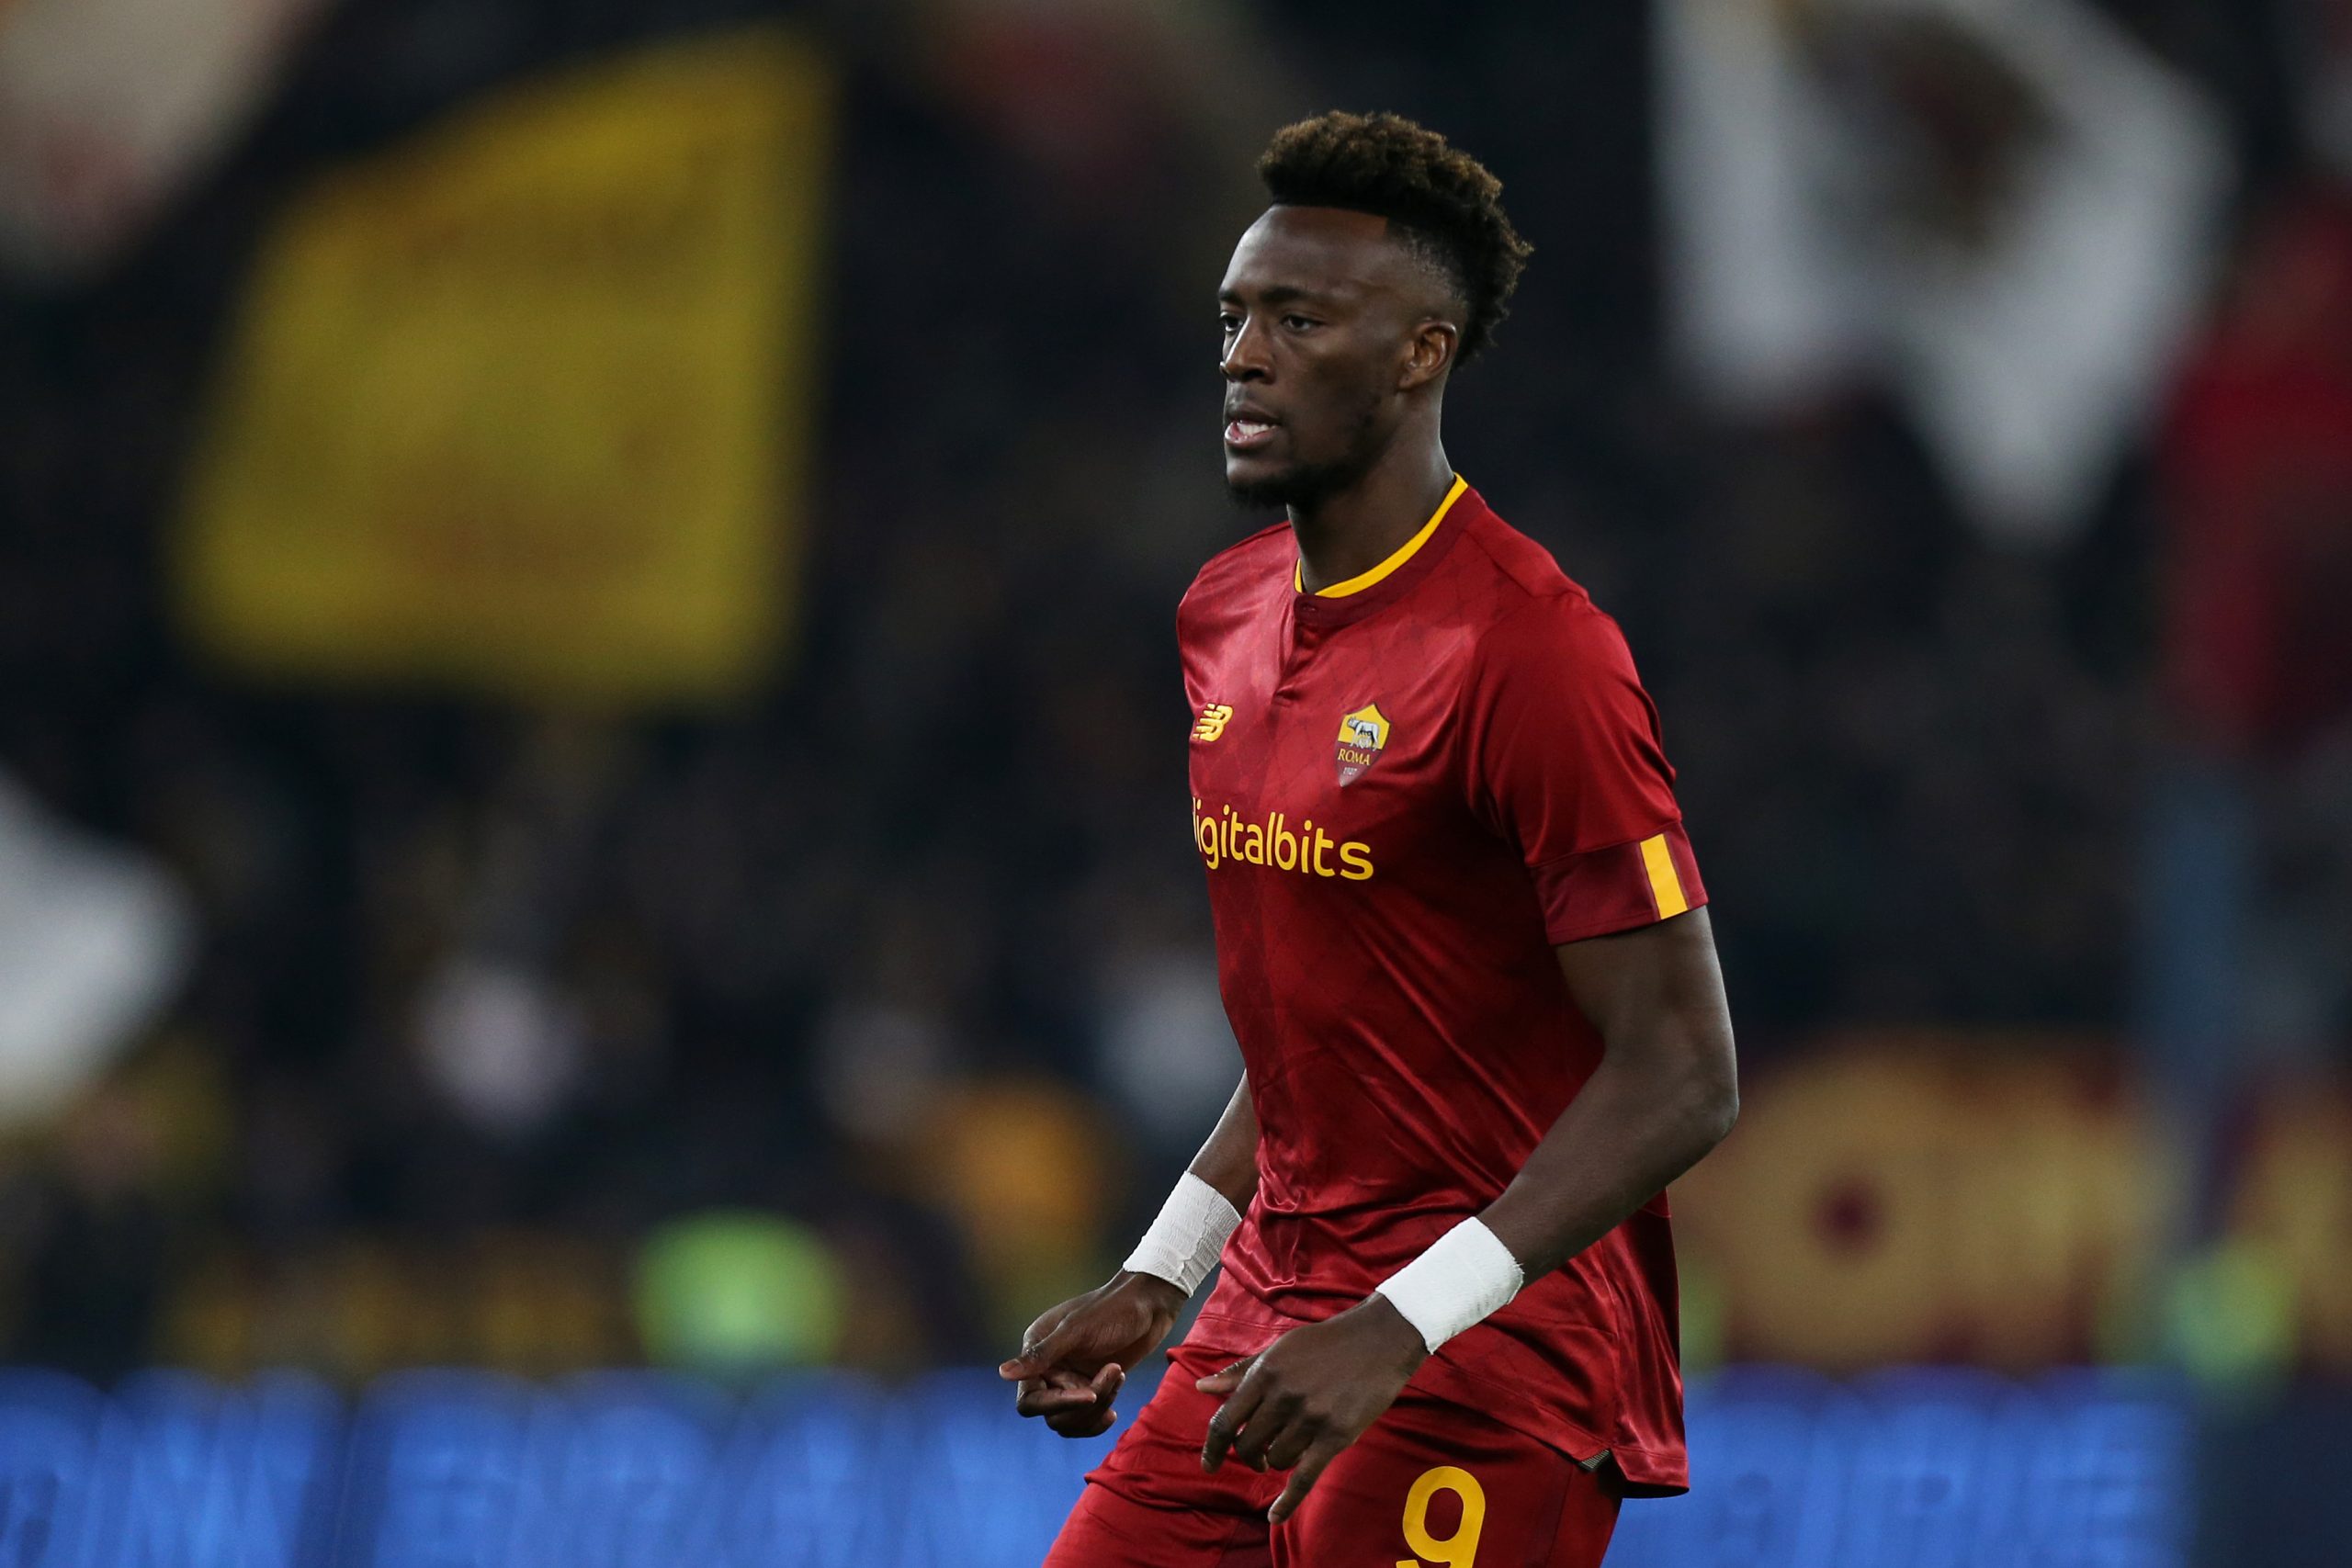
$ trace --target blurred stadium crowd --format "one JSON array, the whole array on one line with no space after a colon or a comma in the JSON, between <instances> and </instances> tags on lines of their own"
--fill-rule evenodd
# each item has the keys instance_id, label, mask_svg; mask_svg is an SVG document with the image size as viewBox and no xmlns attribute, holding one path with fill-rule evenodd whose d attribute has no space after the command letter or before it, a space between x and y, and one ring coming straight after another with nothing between
<instances>
[{"instance_id":1,"label":"blurred stadium crowd","mask_svg":"<svg viewBox=\"0 0 2352 1568\"><path fill-rule=\"evenodd\" d=\"M1432 122L1496 167L1537 254L1498 353L1455 389L1450 449L1463 471L1623 622L1664 715L1750 1062L1768 1066L1824 1029L1898 1022L2143 1035L2164 952L2140 896L2165 845L2163 780L2222 775L2257 834L2254 995L2282 1051L2321 1055L2346 1034L2343 953L2352 951L2352 20L2296 0L2132 0L2061 8L2154 86L2142 102L2214 169L2180 233L2084 204L2057 236L2149 254L2144 367L2108 377L2114 436L2079 436L2073 489L1971 460L1939 434L1968 389L1967 350L2016 324L1902 314L1903 290L1984 254L2064 150L2097 142L1962 6L1796 6L1830 108L1899 126L1905 201L1845 261L1896 322L1727 355L1707 334L1709 246L1742 245L1729 200L1690 210L1723 148L1669 110L1706 67L1709 6L1444 8L1354 4L760 6L730 0L345 0L295 38L250 124L136 242L96 267L14 276L0 291L0 763L48 824L134 849L166 870L189 936L180 978L121 1050L0 1144L0 1348L100 1380L160 1359L222 1371L292 1361L356 1379L397 1363L480 1359L532 1371L636 1359L831 1360L884 1368L996 1358L1038 1303L1103 1269L1229 1092L1234 1070L1185 821L1172 608L1197 561L1248 527L1216 485L1209 294L1254 197L1248 162L1273 125L1329 104L1389 106ZM250 678L193 646L173 585L187 475L255 257L277 214L314 182L512 81L679 33L785 14L814 31L839 75L813 360L789 367L813 409L793 634L753 697L620 713L426 686ZM2042 276L2061 319L2079 316L2063 265Z\"/></svg>"}]
</instances>

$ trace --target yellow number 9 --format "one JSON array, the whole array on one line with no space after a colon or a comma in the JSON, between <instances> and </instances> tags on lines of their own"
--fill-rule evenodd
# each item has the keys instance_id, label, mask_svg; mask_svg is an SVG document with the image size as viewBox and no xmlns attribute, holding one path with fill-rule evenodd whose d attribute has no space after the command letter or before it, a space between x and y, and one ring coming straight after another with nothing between
<instances>
[{"instance_id":1,"label":"yellow number 9","mask_svg":"<svg viewBox=\"0 0 2352 1568\"><path fill-rule=\"evenodd\" d=\"M1416 1480L1408 1494L1403 1520L1403 1534L1419 1559L1458 1568L1473 1568L1486 1510L1486 1501L1481 1484L1465 1470L1443 1465L1426 1472ZM1428 1531L1428 1507L1434 1494L1442 1489L1454 1492L1461 1500L1461 1519L1453 1535L1444 1539L1433 1539ZM1419 1561L1400 1561L1396 1568L1421 1568Z\"/></svg>"}]
</instances>

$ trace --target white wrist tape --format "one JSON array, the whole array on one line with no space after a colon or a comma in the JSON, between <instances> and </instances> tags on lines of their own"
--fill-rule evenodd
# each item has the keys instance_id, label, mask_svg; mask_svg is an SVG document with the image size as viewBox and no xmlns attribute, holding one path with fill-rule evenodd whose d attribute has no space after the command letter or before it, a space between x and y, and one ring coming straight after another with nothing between
<instances>
[{"instance_id":1,"label":"white wrist tape","mask_svg":"<svg viewBox=\"0 0 2352 1568\"><path fill-rule=\"evenodd\" d=\"M1226 1243L1241 1217L1224 1194L1189 1170L1179 1180L1159 1213L1123 1267L1129 1271L1149 1274L1174 1282L1189 1298L1220 1259Z\"/></svg>"},{"instance_id":2,"label":"white wrist tape","mask_svg":"<svg viewBox=\"0 0 2352 1568\"><path fill-rule=\"evenodd\" d=\"M1419 1333L1432 1354L1447 1340L1509 1303L1525 1281L1520 1264L1489 1228L1475 1216L1463 1221L1376 1288Z\"/></svg>"}]
</instances>

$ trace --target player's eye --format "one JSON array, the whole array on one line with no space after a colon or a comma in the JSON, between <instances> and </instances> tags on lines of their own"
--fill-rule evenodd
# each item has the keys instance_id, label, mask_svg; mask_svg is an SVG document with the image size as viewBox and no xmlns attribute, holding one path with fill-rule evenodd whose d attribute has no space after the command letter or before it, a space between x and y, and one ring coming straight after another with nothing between
<instances>
[{"instance_id":1,"label":"player's eye","mask_svg":"<svg viewBox=\"0 0 2352 1568\"><path fill-rule=\"evenodd\" d=\"M1220 328L1224 334L1230 336L1238 331L1241 323L1238 317L1229 312L1221 312L1219 316Z\"/></svg>"},{"instance_id":2,"label":"player's eye","mask_svg":"<svg viewBox=\"0 0 2352 1568\"><path fill-rule=\"evenodd\" d=\"M1283 324L1286 329L1295 332L1302 332L1309 330L1318 324L1314 319L1294 313L1283 318Z\"/></svg>"}]
</instances>

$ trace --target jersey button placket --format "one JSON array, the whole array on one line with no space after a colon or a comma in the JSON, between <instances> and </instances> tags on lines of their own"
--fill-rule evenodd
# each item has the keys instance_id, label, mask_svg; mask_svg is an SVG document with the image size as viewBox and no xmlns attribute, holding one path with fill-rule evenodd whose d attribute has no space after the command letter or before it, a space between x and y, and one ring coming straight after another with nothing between
<instances>
[{"instance_id":1,"label":"jersey button placket","mask_svg":"<svg viewBox=\"0 0 2352 1568\"><path fill-rule=\"evenodd\" d=\"M1278 705L1296 700L1306 668L1329 630L1322 621L1323 604L1308 596L1296 599L1279 680L1272 699Z\"/></svg>"}]
</instances>

